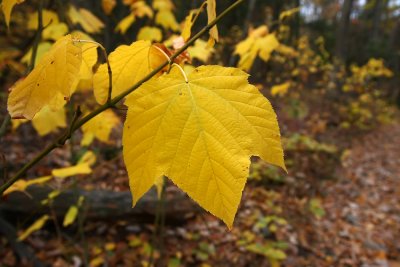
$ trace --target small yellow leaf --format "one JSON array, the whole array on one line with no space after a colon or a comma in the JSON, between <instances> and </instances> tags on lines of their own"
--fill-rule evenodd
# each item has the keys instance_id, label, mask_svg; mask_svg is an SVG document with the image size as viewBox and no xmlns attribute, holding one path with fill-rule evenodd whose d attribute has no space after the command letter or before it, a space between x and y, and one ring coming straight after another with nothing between
<instances>
[{"instance_id":1,"label":"small yellow leaf","mask_svg":"<svg viewBox=\"0 0 400 267\"><path fill-rule=\"evenodd\" d=\"M161 42L162 38L162 33L160 29L156 27L151 27L145 26L140 29L137 38L139 40L146 40L158 42Z\"/></svg>"},{"instance_id":2,"label":"small yellow leaf","mask_svg":"<svg viewBox=\"0 0 400 267\"><path fill-rule=\"evenodd\" d=\"M70 206L66 214L65 215L63 222L63 226L66 227L70 225L76 220L78 213L78 207L74 205Z\"/></svg>"},{"instance_id":3,"label":"small yellow leaf","mask_svg":"<svg viewBox=\"0 0 400 267\"><path fill-rule=\"evenodd\" d=\"M3 194L4 195L10 194L11 193L15 191L19 191L24 192L28 186L32 185L37 184L37 185L42 184L52 179L52 176L45 176L43 177L37 178L29 180L20 179L10 186Z\"/></svg>"},{"instance_id":4,"label":"small yellow leaf","mask_svg":"<svg viewBox=\"0 0 400 267\"><path fill-rule=\"evenodd\" d=\"M160 176L165 175L203 207L224 221L230 229L231 228L249 172L250 156L256 155L268 162L285 168L277 119L271 105L256 88L248 83L248 75L238 69L215 66L203 66L196 69L185 79L177 68L173 68L170 73L149 81L133 92L126 100L128 111L123 134L123 154L128 173L134 204L152 187Z\"/></svg>"},{"instance_id":5,"label":"small yellow leaf","mask_svg":"<svg viewBox=\"0 0 400 267\"><path fill-rule=\"evenodd\" d=\"M165 29L167 30L178 31L179 29L179 25L173 13L169 10L159 10L161 11L157 12L155 19L155 22L160 25Z\"/></svg>"},{"instance_id":6,"label":"small yellow leaf","mask_svg":"<svg viewBox=\"0 0 400 267\"><path fill-rule=\"evenodd\" d=\"M60 195L61 191L56 189L56 190L51 191L48 195L47 198L42 200L41 203L42 205L46 205L50 203L57 197Z\"/></svg>"},{"instance_id":7,"label":"small yellow leaf","mask_svg":"<svg viewBox=\"0 0 400 267\"><path fill-rule=\"evenodd\" d=\"M167 60L165 57L160 51L153 47L149 41L139 41L133 42L130 46L124 45L120 46L108 56L113 75L112 84L112 97L116 96L133 86L137 82L143 78L155 68ZM98 103L103 104L106 102L108 94L109 86L107 67L106 64L102 64L94 75L93 80L95 97Z\"/></svg>"},{"instance_id":8,"label":"small yellow leaf","mask_svg":"<svg viewBox=\"0 0 400 267\"><path fill-rule=\"evenodd\" d=\"M90 260L90 262L89 266L92 267L96 267L102 265L104 262L104 256L102 255L97 257L96 257Z\"/></svg>"},{"instance_id":9,"label":"small yellow leaf","mask_svg":"<svg viewBox=\"0 0 400 267\"><path fill-rule=\"evenodd\" d=\"M45 25L48 27L53 24L58 24L59 22L58 16L56 12L49 10L46 9L42 10L42 19L43 25ZM38 28L38 12L34 12L36 13L30 13L29 15L27 28L31 30L37 30Z\"/></svg>"},{"instance_id":10,"label":"small yellow leaf","mask_svg":"<svg viewBox=\"0 0 400 267\"><path fill-rule=\"evenodd\" d=\"M105 248L107 251L111 251L115 250L116 246L117 245L113 242L108 242L105 244Z\"/></svg>"},{"instance_id":11,"label":"small yellow leaf","mask_svg":"<svg viewBox=\"0 0 400 267\"><path fill-rule=\"evenodd\" d=\"M11 17L11 13L13 8L16 4L19 4L25 1L23 0L3 0L1 4L1 8L3 13L4 14L7 27L9 27L9 25Z\"/></svg>"},{"instance_id":12,"label":"small yellow leaf","mask_svg":"<svg viewBox=\"0 0 400 267\"><path fill-rule=\"evenodd\" d=\"M183 24L183 28L181 36L183 37L184 41L190 40L189 39L191 35L191 30L193 23L193 18L197 11L199 10L191 10L189 14L185 19L185 20Z\"/></svg>"},{"instance_id":13,"label":"small yellow leaf","mask_svg":"<svg viewBox=\"0 0 400 267\"><path fill-rule=\"evenodd\" d=\"M75 45L73 40L69 34L56 42L53 46L50 51L45 54L41 60L29 75L24 80L17 82L12 88L8 100L8 110L12 118L21 118L32 119L36 113L40 111L44 106L49 104L57 97L62 94L64 98L69 99L73 85L77 82L79 69L81 64L81 49Z\"/></svg>"},{"instance_id":14,"label":"small yellow leaf","mask_svg":"<svg viewBox=\"0 0 400 267\"><path fill-rule=\"evenodd\" d=\"M109 139L112 129L118 127L121 123L119 118L115 114L112 110L105 110L82 126L83 136L81 143L82 146L86 146L90 145L94 138L95 138L103 142L108 143Z\"/></svg>"},{"instance_id":15,"label":"small yellow leaf","mask_svg":"<svg viewBox=\"0 0 400 267\"><path fill-rule=\"evenodd\" d=\"M104 12L106 15L110 15L115 7L116 5L116 0L102 0L102 8Z\"/></svg>"},{"instance_id":16,"label":"small yellow leaf","mask_svg":"<svg viewBox=\"0 0 400 267\"><path fill-rule=\"evenodd\" d=\"M194 45L188 48L188 52L191 57L192 58L196 58L203 62L207 62L209 58L211 55L215 50L214 48L208 46L206 42L200 39L199 39L197 40L196 40Z\"/></svg>"},{"instance_id":17,"label":"small yellow leaf","mask_svg":"<svg viewBox=\"0 0 400 267\"><path fill-rule=\"evenodd\" d=\"M288 17L289 17L300 11L300 8L298 7L296 8L294 8L281 12L279 16L279 20L281 21Z\"/></svg>"},{"instance_id":18,"label":"small yellow leaf","mask_svg":"<svg viewBox=\"0 0 400 267\"><path fill-rule=\"evenodd\" d=\"M66 117L65 110L63 106L57 110L56 111L52 110L51 110L49 106L45 106L36 114L32 121L33 126L40 136L43 136L55 131L59 128L63 128L67 126L66 121Z\"/></svg>"},{"instance_id":19,"label":"small yellow leaf","mask_svg":"<svg viewBox=\"0 0 400 267\"><path fill-rule=\"evenodd\" d=\"M116 32L120 32L121 34L125 34L126 32L135 21L135 15L132 13L130 14L121 20L118 24L115 29Z\"/></svg>"},{"instance_id":20,"label":"small yellow leaf","mask_svg":"<svg viewBox=\"0 0 400 267\"><path fill-rule=\"evenodd\" d=\"M89 164L91 167L96 161L96 156L93 152L89 150L90 151L86 151L83 156L79 159L78 164L85 163Z\"/></svg>"},{"instance_id":21,"label":"small yellow leaf","mask_svg":"<svg viewBox=\"0 0 400 267\"><path fill-rule=\"evenodd\" d=\"M241 69L248 71L250 70L253 64L253 63L259 52L259 50L257 46L256 45L252 45L248 51L243 55L241 56L239 61L238 63L238 67Z\"/></svg>"},{"instance_id":22,"label":"small yellow leaf","mask_svg":"<svg viewBox=\"0 0 400 267\"><path fill-rule=\"evenodd\" d=\"M207 6L208 24L210 24L216 17L216 0L207 0ZM210 43L212 47L214 43L214 42L218 42L219 39L218 34L218 30L216 25L212 27L209 32L210 36L209 45ZM211 40L213 41L210 41Z\"/></svg>"},{"instance_id":23,"label":"small yellow leaf","mask_svg":"<svg viewBox=\"0 0 400 267\"><path fill-rule=\"evenodd\" d=\"M104 23L98 18L94 15L88 10L84 8L79 8L79 10L78 10L72 5L71 5L68 11L68 15L72 22L72 23L76 24L80 24L85 31L89 33L99 33L104 27Z\"/></svg>"},{"instance_id":24,"label":"small yellow leaf","mask_svg":"<svg viewBox=\"0 0 400 267\"><path fill-rule=\"evenodd\" d=\"M55 41L59 39L68 33L68 26L64 23L56 23L58 24L53 23L48 26L49 27L44 28L42 34L42 38L45 40L53 40Z\"/></svg>"},{"instance_id":25,"label":"small yellow leaf","mask_svg":"<svg viewBox=\"0 0 400 267\"><path fill-rule=\"evenodd\" d=\"M272 52L279 47L279 42L276 38L275 34L268 34L268 29L266 26L262 26L254 30L250 31L249 36L245 40L241 42L235 47L235 52L233 53L240 55L240 59L238 63L238 67L244 70L250 70L256 57L259 56L263 61L268 61Z\"/></svg>"},{"instance_id":26,"label":"small yellow leaf","mask_svg":"<svg viewBox=\"0 0 400 267\"><path fill-rule=\"evenodd\" d=\"M88 163L82 163L74 166L56 169L53 169L52 171L52 175L59 178L66 178L66 177L78 175L83 174L90 174L92 171Z\"/></svg>"},{"instance_id":27,"label":"small yellow leaf","mask_svg":"<svg viewBox=\"0 0 400 267\"><path fill-rule=\"evenodd\" d=\"M13 119L11 120L12 126L12 130L14 131L18 129L20 125L21 125L29 121L30 120L22 119Z\"/></svg>"},{"instance_id":28,"label":"small yellow leaf","mask_svg":"<svg viewBox=\"0 0 400 267\"><path fill-rule=\"evenodd\" d=\"M51 49L52 45L52 43L48 42L40 42L38 46L35 61L34 66L38 65L37 64L47 52ZM32 48L21 58L21 62L25 63L25 64L29 65L31 61L32 52Z\"/></svg>"},{"instance_id":29,"label":"small yellow leaf","mask_svg":"<svg viewBox=\"0 0 400 267\"><path fill-rule=\"evenodd\" d=\"M257 41L257 45L259 49L260 52L259 53L260 58L264 60L265 62L269 60L271 53L279 46L279 42L276 37L275 34L270 34L266 36L262 38L261 38Z\"/></svg>"},{"instance_id":30,"label":"small yellow leaf","mask_svg":"<svg viewBox=\"0 0 400 267\"><path fill-rule=\"evenodd\" d=\"M153 8L156 10L173 10L174 8L173 2L170 0L154 0L152 3Z\"/></svg>"},{"instance_id":31,"label":"small yellow leaf","mask_svg":"<svg viewBox=\"0 0 400 267\"><path fill-rule=\"evenodd\" d=\"M147 5L145 1L137 1L131 5L131 10L133 14L137 17L142 18L146 16L150 18L154 17L153 16L153 10Z\"/></svg>"},{"instance_id":32,"label":"small yellow leaf","mask_svg":"<svg viewBox=\"0 0 400 267\"><path fill-rule=\"evenodd\" d=\"M19 235L18 240L18 241L22 241L25 239L34 232L41 229L50 217L48 215L44 215L37 220L29 227Z\"/></svg>"},{"instance_id":33,"label":"small yellow leaf","mask_svg":"<svg viewBox=\"0 0 400 267\"><path fill-rule=\"evenodd\" d=\"M274 96L276 95L283 96L287 93L290 86L290 82L285 82L285 83L278 85L273 86L271 90L271 94Z\"/></svg>"}]
</instances>

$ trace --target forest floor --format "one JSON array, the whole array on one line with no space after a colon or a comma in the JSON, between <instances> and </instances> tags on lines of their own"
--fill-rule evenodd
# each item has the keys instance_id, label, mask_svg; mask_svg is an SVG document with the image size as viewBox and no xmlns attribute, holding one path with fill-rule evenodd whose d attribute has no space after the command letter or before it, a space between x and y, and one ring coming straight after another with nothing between
<instances>
[{"instance_id":1,"label":"forest floor","mask_svg":"<svg viewBox=\"0 0 400 267\"><path fill-rule=\"evenodd\" d=\"M341 169L338 173L337 179L329 181L323 184L323 195L321 200L325 215L321 219L313 220L304 225L294 224L300 250L293 254L287 261L288 266L400 266L400 128L400 123L383 126L358 139L354 139L348 151L343 157ZM302 252L301 247L305 248Z\"/></svg>"},{"instance_id":2,"label":"forest floor","mask_svg":"<svg viewBox=\"0 0 400 267\"><path fill-rule=\"evenodd\" d=\"M333 266L396 267L400 265L400 122L382 126L349 140L337 164L325 171L327 177L322 177L316 170L329 162L313 154L301 153L297 157L303 160L288 171L289 175L277 172L282 179L250 179L243 195L243 199L232 230L228 230L221 222L192 203L194 211L183 224L166 224L161 235L153 236L154 226L150 223L133 223L128 220L85 221L83 230L76 226L66 229L49 225L31 235L24 243L34 251L37 259L51 266L79 266L86 260L92 266L148 266L149 259L153 257L158 266ZM117 156L110 160L99 163L91 177L81 181L85 189L98 188L119 191L128 191L128 184L121 157ZM7 143L5 154L17 166L33 156L44 144L36 143L32 128L28 124L16 134L6 135L3 145ZM35 176L46 175L54 166L68 163L68 148L54 151L53 156L42 162L31 175ZM22 266L14 255L7 239L0 236L0 266ZM15 227L20 230L29 226L24 219ZM173 185L168 185L168 195L179 192ZM303 157L314 158L311 163L304 161ZM307 171L295 169L300 163ZM153 254L151 244L157 245ZM319 165L309 169L316 161ZM268 166L261 165L261 171Z\"/></svg>"}]
</instances>

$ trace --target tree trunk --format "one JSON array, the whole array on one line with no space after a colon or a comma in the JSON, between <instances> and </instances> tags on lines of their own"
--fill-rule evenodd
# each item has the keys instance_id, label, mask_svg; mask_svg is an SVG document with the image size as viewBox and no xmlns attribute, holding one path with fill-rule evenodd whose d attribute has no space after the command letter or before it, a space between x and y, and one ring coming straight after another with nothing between
<instances>
[{"instance_id":1,"label":"tree trunk","mask_svg":"<svg viewBox=\"0 0 400 267\"><path fill-rule=\"evenodd\" d=\"M381 27L381 23L382 15L384 11L385 7L388 3L388 1L386 0L378 0L380 1L376 1L374 7L373 11L372 26L372 36L371 41L376 43L381 35L382 34L380 34L382 30Z\"/></svg>"},{"instance_id":2,"label":"tree trunk","mask_svg":"<svg viewBox=\"0 0 400 267\"><path fill-rule=\"evenodd\" d=\"M348 35L348 30L350 22L350 17L352 12L354 0L344 0L344 2L341 10L341 14L338 23L336 35L336 41L335 54L338 59L343 62L345 62L347 56L346 51Z\"/></svg>"}]
</instances>

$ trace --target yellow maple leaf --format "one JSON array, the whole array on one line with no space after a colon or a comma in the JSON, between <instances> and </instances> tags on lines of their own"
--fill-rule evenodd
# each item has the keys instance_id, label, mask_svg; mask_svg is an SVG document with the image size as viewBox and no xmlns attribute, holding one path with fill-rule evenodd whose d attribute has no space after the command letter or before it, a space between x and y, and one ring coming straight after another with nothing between
<instances>
[{"instance_id":1,"label":"yellow maple leaf","mask_svg":"<svg viewBox=\"0 0 400 267\"><path fill-rule=\"evenodd\" d=\"M162 39L162 32L159 28L155 27L153 27L145 26L140 29L137 38L139 40L147 40L151 41L160 42Z\"/></svg>"},{"instance_id":2,"label":"yellow maple leaf","mask_svg":"<svg viewBox=\"0 0 400 267\"><path fill-rule=\"evenodd\" d=\"M90 145L95 138L103 142L108 143L109 141L109 137L111 133L112 129L118 127L121 123L120 119L116 116L114 112L110 110L105 110L82 126L83 136L81 143L82 146L86 146Z\"/></svg>"},{"instance_id":3,"label":"yellow maple leaf","mask_svg":"<svg viewBox=\"0 0 400 267\"><path fill-rule=\"evenodd\" d=\"M231 228L249 172L250 156L259 156L266 161L285 168L277 119L269 101L252 85L248 83L248 75L239 69L216 66L203 66L193 70L186 80L178 68L173 68L169 74L149 81L133 92L126 100L128 111L123 134L123 155L128 172L134 205L161 176L165 175L203 207L224 221L230 229Z\"/></svg>"},{"instance_id":4,"label":"yellow maple leaf","mask_svg":"<svg viewBox=\"0 0 400 267\"><path fill-rule=\"evenodd\" d=\"M41 60L29 75L24 80L17 82L12 88L8 100L8 110L12 118L21 118L32 119L37 112L61 94L67 99L70 97L72 88L77 81L81 62L81 48L75 44L71 36L67 35L56 42L49 52L44 55Z\"/></svg>"},{"instance_id":5,"label":"yellow maple leaf","mask_svg":"<svg viewBox=\"0 0 400 267\"><path fill-rule=\"evenodd\" d=\"M286 95L291 84L290 82L286 82L281 84L273 86L271 89L271 93L273 96L277 95L282 96Z\"/></svg>"},{"instance_id":6,"label":"yellow maple leaf","mask_svg":"<svg viewBox=\"0 0 400 267\"><path fill-rule=\"evenodd\" d=\"M112 97L114 97L133 86L137 82L143 78L155 68L159 66L162 63L166 61L165 57L160 51L153 47L149 41L137 41L128 46L124 45L120 46L108 56L111 67L113 76L112 77ZM106 102L108 94L109 86L107 66L106 64L102 64L94 75L93 80L95 97L98 103L103 104Z\"/></svg>"},{"instance_id":7,"label":"yellow maple leaf","mask_svg":"<svg viewBox=\"0 0 400 267\"><path fill-rule=\"evenodd\" d=\"M41 229L43 226L50 218L48 215L44 215L37 220L30 226L18 236L18 241L22 241L25 239L34 232Z\"/></svg>"},{"instance_id":8,"label":"yellow maple leaf","mask_svg":"<svg viewBox=\"0 0 400 267\"><path fill-rule=\"evenodd\" d=\"M77 9L72 5L71 5L68 11L68 15L72 22L72 23L76 24L80 24L85 31L89 33L97 33L101 31L104 27L104 23L92 13L88 10L84 8L81 8Z\"/></svg>"},{"instance_id":9,"label":"yellow maple leaf","mask_svg":"<svg viewBox=\"0 0 400 267\"><path fill-rule=\"evenodd\" d=\"M256 57L259 56L263 61L268 61L272 52L279 47L279 42L276 37L274 33L268 34L268 28L265 26L261 26L254 30L250 31L249 36L235 47L234 53L239 55L240 59L238 63L238 67L242 69L247 71L251 68Z\"/></svg>"},{"instance_id":10,"label":"yellow maple leaf","mask_svg":"<svg viewBox=\"0 0 400 267\"><path fill-rule=\"evenodd\" d=\"M59 128L63 128L67 126L66 121L66 117L65 110L63 106L57 110L51 110L49 106L45 106L36 114L32 121L32 123L35 129L39 134L39 135L43 136L55 131Z\"/></svg>"},{"instance_id":11,"label":"yellow maple leaf","mask_svg":"<svg viewBox=\"0 0 400 267\"><path fill-rule=\"evenodd\" d=\"M208 24L210 24L216 17L216 0L207 0L207 8ZM218 30L216 25L214 25L210 30L209 32L210 36L209 42L208 42L210 46L213 46L216 41L217 43L219 39L218 36Z\"/></svg>"},{"instance_id":12,"label":"yellow maple leaf","mask_svg":"<svg viewBox=\"0 0 400 267\"><path fill-rule=\"evenodd\" d=\"M23 0L3 0L1 4L1 8L4 15L7 27L9 27L9 25L11 17L11 13L13 8L16 4L19 4L25 1Z\"/></svg>"}]
</instances>

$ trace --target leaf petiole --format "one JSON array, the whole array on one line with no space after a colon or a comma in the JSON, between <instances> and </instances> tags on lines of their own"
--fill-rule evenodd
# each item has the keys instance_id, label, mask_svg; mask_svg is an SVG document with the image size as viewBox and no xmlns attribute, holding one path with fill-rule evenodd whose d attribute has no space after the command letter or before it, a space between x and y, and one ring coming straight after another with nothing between
<instances>
[{"instance_id":1,"label":"leaf petiole","mask_svg":"<svg viewBox=\"0 0 400 267\"><path fill-rule=\"evenodd\" d=\"M107 52L104 46L101 44L97 42L92 40L87 40L77 39L74 41L82 43L91 43L97 45L101 50L106 61L108 73L109 82L108 95L107 99L107 103L111 103L112 95L112 71L111 66L109 61Z\"/></svg>"}]
</instances>

